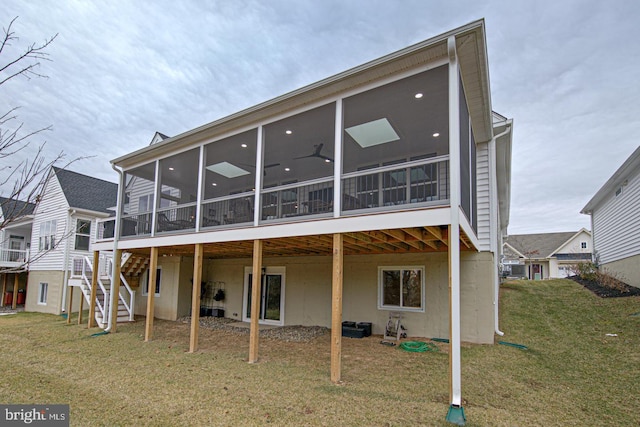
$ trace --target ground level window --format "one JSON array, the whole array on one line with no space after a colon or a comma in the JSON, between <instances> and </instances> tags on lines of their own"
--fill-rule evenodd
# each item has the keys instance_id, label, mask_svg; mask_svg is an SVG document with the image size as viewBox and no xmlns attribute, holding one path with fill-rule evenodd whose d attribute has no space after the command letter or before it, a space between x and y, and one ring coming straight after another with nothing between
<instances>
[{"instance_id":1,"label":"ground level window","mask_svg":"<svg viewBox=\"0 0 640 427\"><path fill-rule=\"evenodd\" d=\"M42 305L46 305L47 301L48 283L41 282L39 285L38 300L38 304Z\"/></svg>"},{"instance_id":2,"label":"ground level window","mask_svg":"<svg viewBox=\"0 0 640 427\"><path fill-rule=\"evenodd\" d=\"M379 267L378 281L379 283L379 295L378 308L381 309L415 311L424 311L424 296L425 292L424 271L424 267L409 266L407 267Z\"/></svg>"},{"instance_id":3,"label":"ground level window","mask_svg":"<svg viewBox=\"0 0 640 427\"><path fill-rule=\"evenodd\" d=\"M144 296L148 295L149 287L149 269L144 274L142 278L142 295ZM158 297L160 296L161 284L161 274L162 270L160 266L157 269L156 275L155 296Z\"/></svg>"}]
</instances>

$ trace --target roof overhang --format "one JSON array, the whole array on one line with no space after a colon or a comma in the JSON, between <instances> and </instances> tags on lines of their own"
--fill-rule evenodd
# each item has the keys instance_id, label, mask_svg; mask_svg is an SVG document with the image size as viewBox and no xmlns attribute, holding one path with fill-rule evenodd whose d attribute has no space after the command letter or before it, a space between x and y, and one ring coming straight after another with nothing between
<instances>
[{"instance_id":1,"label":"roof overhang","mask_svg":"<svg viewBox=\"0 0 640 427\"><path fill-rule=\"evenodd\" d=\"M460 69L474 129L474 135L477 142L489 141L492 136L491 104L484 20L481 19L354 68L228 116L114 159L110 163L125 169L142 164L203 143L215 140L229 133L262 123L272 118L311 104L334 99L342 93L380 80L423 67L429 63L448 58L447 41L449 37L455 37Z\"/></svg>"},{"instance_id":2,"label":"roof overhang","mask_svg":"<svg viewBox=\"0 0 640 427\"><path fill-rule=\"evenodd\" d=\"M591 215L593 211L607 196L613 194L617 188L625 185L625 183L633 173L640 170L640 147L638 147L622 165L598 191L588 203L583 208L580 213L584 214Z\"/></svg>"}]
</instances>

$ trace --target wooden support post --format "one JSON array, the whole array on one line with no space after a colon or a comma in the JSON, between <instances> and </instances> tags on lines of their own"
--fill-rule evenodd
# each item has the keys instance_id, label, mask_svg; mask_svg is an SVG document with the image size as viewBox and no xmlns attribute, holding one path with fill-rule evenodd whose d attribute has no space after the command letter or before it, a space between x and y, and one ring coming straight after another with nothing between
<instances>
[{"instance_id":1,"label":"wooden support post","mask_svg":"<svg viewBox=\"0 0 640 427\"><path fill-rule=\"evenodd\" d=\"M19 273L15 273L14 276L14 283L13 294L12 309L16 309L17 304L17 300L19 283Z\"/></svg>"},{"instance_id":2,"label":"wooden support post","mask_svg":"<svg viewBox=\"0 0 640 427\"><path fill-rule=\"evenodd\" d=\"M343 276L343 234L337 233L333 235L333 239L332 300L331 346L331 381L334 383L339 383L341 379L341 355L342 321Z\"/></svg>"},{"instance_id":3,"label":"wooden support post","mask_svg":"<svg viewBox=\"0 0 640 427\"><path fill-rule=\"evenodd\" d=\"M191 325L190 340L190 347L189 352L192 353L197 351L199 330L199 315L201 291L202 268L203 260L203 244L195 244L193 280Z\"/></svg>"},{"instance_id":4,"label":"wooden support post","mask_svg":"<svg viewBox=\"0 0 640 427\"><path fill-rule=\"evenodd\" d=\"M153 332L154 309L155 293L155 289L157 278L157 272L158 250L157 246L151 248L148 281L148 291L145 332L145 343L151 340Z\"/></svg>"},{"instance_id":5,"label":"wooden support post","mask_svg":"<svg viewBox=\"0 0 640 427\"><path fill-rule=\"evenodd\" d=\"M93 255L92 274L91 291L89 304L88 327L89 329L94 326L95 318L95 313L97 293L98 281L99 259L99 251L94 251Z\"/></svg>"},{"instance_id":6,"label":"wooden support post","mask_svg":"<svg viewBox=\"0 0 640 427\"><path fill-rule=\"evenodd\" d=\"M79 304L78 321L78 325L82 324L83 318L83 310L84 296L81 289L80 290L80 299Z\"/></svg>"},{"instance_id":7,"label":"wooden support post","mask_svg":"<svg viewBox=\"0 0 640 427\"><path fill-rule=\"evenodd\" d=\"M113 302L112 306L110 307L112 319L111 324L111 328L110 333L116 333L119 302L119 296L121 281L120 274L121 276L122 250L118 248L115 252L113 260L114 266L114 273L112 278L111 289L110 291L115 298L111 298Z\"/></svg>"},{"instance_id":8,"label":"wooden support post","mask_svg":"<svg viewBox=\"0 0 640 427\"><path fill-rule=\"evenodd\" d=\"M259 314L262 278L262 260L263 244L262 240L254 240L253 251L252 281L251 304L250 340L249 356L248 363L257 363L258 359L259 329Z\"/></svg>"},{"instance_id":9,"label":"wooden support post","mask_svg":"<svg viewBox=\"0 0 640 427\"><path fill-rule=\"evenodd\" d=\"M72 308L73 298L73 293L74 287L69 286L68 285L64 285L64 286L68 286L68 292L67 310L67 314L66 323L69 324L71 323Z\"/></svg>"},{"instance_id":10,"label":"wooden support post","mask_svg":"<svg viewBox=\"0 0 640 427\"><path fill-rule=\"evenodd\" d=\"M0 298L0 307L3 307L4 305L5 295L6 291L7 273L3 274L2 275L2 294Z\"/></svg>"}]
</instances>

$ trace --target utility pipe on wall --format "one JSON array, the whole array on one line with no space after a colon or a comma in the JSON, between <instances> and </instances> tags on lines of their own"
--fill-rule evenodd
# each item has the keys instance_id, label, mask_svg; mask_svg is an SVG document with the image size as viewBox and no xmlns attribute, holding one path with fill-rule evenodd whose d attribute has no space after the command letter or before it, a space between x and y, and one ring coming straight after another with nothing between
<instances>
[{"instance_id":1,"label":"utility pipe on wall","mask_svg":"<svg viewBox=\"0 0 640 427\"><path fill-rule=\"evenodd\" d=\"M500 233L498 217L499 207L499 202L497 198L497 180L495 172L497 171L496 143L497 139L511 132L511 125L508 125L505 130L491 139L489 143L489 156L490 160L493 164L492 171L490 174L491 193L495 195L490 204L491 216L491 249L494 255L494 330L497 335L502 336L505 334L499 328L499 288L500 284L499 280L498 267L499 262L498 257L501 249L498 245L498 233Z\"/></svg>"},{"instance_id":2,"label":"utility pipe on wall","mask_svg":"<svg viewBox=\"0 0 640 427\"><path fill-rule=\"evenodd\" d=\"M119 269L116 266L116 261L115 256L117 248L120 231L121 209L122 196L124 189L124 173L113 164L111 164L112 168L119 176L119 181L116 207L117 205L114 227L114 237L113 250L114 258L112 264L112 281ZM117 296L111 287L108 323L107 328L103 331L108 334L111 330L114 322L113 316L114 310L112 309L118 302Z\"/></svg>"}]
</instances>

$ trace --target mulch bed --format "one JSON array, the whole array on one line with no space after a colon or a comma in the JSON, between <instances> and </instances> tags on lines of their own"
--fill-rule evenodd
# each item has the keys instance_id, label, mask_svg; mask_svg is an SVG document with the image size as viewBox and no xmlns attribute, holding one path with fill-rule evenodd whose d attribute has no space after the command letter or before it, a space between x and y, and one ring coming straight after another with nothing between
<instances>
[{"instance_id":1,"label":"mulch bed","mask_svg":"<svg viewBox=\"0 0 640 427\"><path fill-rule=\"evenodd\" d=\"M640 296L640 288L639 288L624 284L620 284L621 290L602 286L596 282L581 279L577 276L572 276L568 278L573 280L592 292L596 295L602 298L611 298L635 296Z\"/></svg>"}]
</instances>

